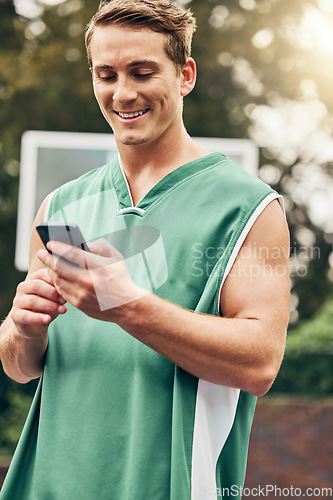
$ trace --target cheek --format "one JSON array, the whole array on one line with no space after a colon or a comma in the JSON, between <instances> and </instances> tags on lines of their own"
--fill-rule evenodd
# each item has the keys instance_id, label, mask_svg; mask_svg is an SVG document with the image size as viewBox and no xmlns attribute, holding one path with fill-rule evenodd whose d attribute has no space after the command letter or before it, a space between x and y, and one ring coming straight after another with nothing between
<instances>
[{"instance_id":1,"label":"cheek","mask_svg":"<svg viewBox=\"0 0 333 500\"><path fill-rule=\"evenodd\" d=\"M181 106L182 100L181 96L175 92L174 88L171 92L167 92L162 96L161 101L161 105L166 111L170 113L174 113L178 110L179 110Z\"/></svg>"},{"instance_id":2,"label":"cheek","mask_svg":"<svg viewBox=\"0 0 333 500\"><path fill-rule=\"evenodd\" d=\"M101 107L104 107L106 102L110 99L109 92L106 90L94 85L93 88L94 94L97 101Z\"/></svg>"},{"instance_id":3,"label":"cheek","mask_svg":"<svg viewBox=\"0 0 333 500\"><path fill-rule=\"evenodd\" d=\"M180 98L180 96L177 92L177 88L168 88L170 87L164 89L162 93L160 89L160 91L158 97L159 101L164 105L168 107L172 107L176 106Z\"/></svg>"}]
</instances>

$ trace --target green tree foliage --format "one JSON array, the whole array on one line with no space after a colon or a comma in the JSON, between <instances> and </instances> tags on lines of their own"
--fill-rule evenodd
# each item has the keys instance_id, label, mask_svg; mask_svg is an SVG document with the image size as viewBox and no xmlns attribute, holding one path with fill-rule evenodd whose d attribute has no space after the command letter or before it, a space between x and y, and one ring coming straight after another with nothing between
<instances>
[{"instance_id":1,"label":"green tree foliage","mask_svg":"<svg viewBox=\"0 0 333 500\"><path fill-rule=\"evenodd\" d=\"M311 143L319 135L323 141L332 141L333 75L332 53L329 49L331 39L325 21L332 22L333 12L330 0L195 0L178 1L191 7L198 20L198 28L192 49L199 69L197 87L185 100L185 123L190 134L196 136L227 137L252 137L261 148L261 176L284 195L291 232L292 256L293 320L311 318L325 302L332 289L332 274L329 263L332 259L333 225L316 222L306 195L302 194L302 182L314 164L330 178L333 163ZM36 10L20 15L15 10L13 0L0 0L0 252L1 270L0 315L3 319L8 311L18 282L25 277L13 268L21 134L26 130L109 132L109 127L100 113L92 91L91 78L86 59L83 37L85 26L98 6L99 0L66 0L49 7L47 1L35 0ZM17 401L18 386L0 373L0 425L6 415L13 424L0 437L0 442L10 450L28 405ZM306 343L305 324L290 332L286 361L295 360L293 342ZM286 364L279 388L285 389L292 374ZM31 394L35 387L35 383L20 388L20 393ZM323 308L320 324L329 323L330 319ZM329 368L322 364L320 380L324 380ZM322 392L332 392L332 386L322 384ZM299 372L298 391L305 385ZM311 325L321 331L317 316ZM16 0L16 7L29 4L21 0ZM307 133L303 124L313 122ZM324 354L320 349L316 359Z\"/></svg>"},{"instance_id":2,"label":"green tree foliage","mask_svg":"<svg viewBox=\"0 0 333 500\"><path fill-rule=\"evenodd\" d=\"M333 299L329 298L321 309L316 313L312 319L300 323L293 331L287 340L287 346L285 359L280 372L274 386L274 390L281 392L301 393L319 396L325 394L333 394L333 331L332 327L333 319Z\"/></svg>"},{"instance_id":3,"label":"green tree foliage","mask_svg":"<svg viewBox=\"0 0 333 500\"><path fill-rule=\"evenodd\" d=\"M333 99L331 90L333 83L332 49L333 45L333 13L332 4L323 0L240 0L208 1L192 0L189 5L198 17L198 30L194 43L194 55L198 62L199 74L197 87L185 109L189 131L194 135L229 137L252 137L261 147L261 176L284 196L291 235L293 304L297 303L297 308L293 311L292 320L310 318L324 302L327 295L332 290L328 260L332 251L333 227L331 223L317 224L312 214L314 201L305 188L301 193L305 177L318 165L323 175L321 187L313 186L313 193L323 190L321 203L326 199L323 209L333 219L329 195L322 187L332 175L332 132ZM268 112L267 105L276 113Z\"/></svg>"}]
</instances>

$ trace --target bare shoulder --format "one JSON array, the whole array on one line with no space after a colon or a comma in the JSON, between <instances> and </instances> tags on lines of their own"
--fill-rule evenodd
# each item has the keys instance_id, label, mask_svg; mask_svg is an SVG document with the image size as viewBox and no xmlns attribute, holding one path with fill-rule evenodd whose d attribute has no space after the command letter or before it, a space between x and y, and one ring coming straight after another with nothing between
<instances>
[{"instance_id":1,"label":"bare shoulder","mask_svg":"<svg viewBox=\"0 0 333 500\"><path fill-rule=\"evenodd\" d=\"M288 253L290 244L289 237L289 232L283 208L279 200L277 199L268 204L268 205L259 216L250 231L244 243L244 246L255 243L260 246L266 246L273 251L275 246L271 247L272 244L276 244L280 247L284 248L287 247Z\"/></svg>"},{"instance_id":2,"label":"bare shoulder","mask_svg":"<svg viewBox=\"0 0 333 500\"><path fill-rule=\"evenodd\" d=\"M272 304L284 304L285 315L289 306L289 259L290 245L289 232L283 209L278 200L273 200L262 212L254 223L241 248L234 264L223 286L220 300L222 313L230 317L251 315L255 317L271 309Z\"/></svg>"},{"instance_id":3,"label":"bare shoulder","mask_svg":"<svg viewBox=\"0 0 333 500\"><path fill-rule=\"evenodd\" d=\"M37 224L44 222L45 212L51 197L52 193L45 198L40 207L36 215L33 225L31 233L30 243L29 258L29 274L38 270L43 267L43 264L37 259L36 255L39 249L43 249L44 246L36 230Z\"/></svg>"}]
</instances>

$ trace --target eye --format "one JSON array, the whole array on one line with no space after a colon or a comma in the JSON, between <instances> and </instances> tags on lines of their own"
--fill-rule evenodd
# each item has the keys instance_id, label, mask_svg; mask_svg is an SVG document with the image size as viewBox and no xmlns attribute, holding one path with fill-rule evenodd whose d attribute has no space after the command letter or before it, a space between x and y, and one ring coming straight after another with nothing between
<instances>
[{"instance_id":1,"label":"eye","mask_svg":"<svg viewBox=\"0 0 333 500\"><path fill-rule=\"evenodd\" d=\"M106 77L102 77L101 80L106 81L116 80L115 79L117 78L114 76L110 76Z\"/></svg>"},{"instance_id":2,"label":"eye","mask_svg":"<svg viewBox=\"0 0 333 500\"><path fill-rule=\"evenodd\" d=\"M139 79L148 79L154 74L152 73L138 73L134 75L136 76L135 77Z\"/></svg>"},{"instance_id":3,"label":"eye","mask_svg":"<svg viewBox=\"0 0 333 500\"><path fill-rule=\"evenodd\" d=\"M103 81L110 81L116 79L116 75L112 73L109 72L111 71L98 71L100 72L96 72L95 77L100 80Z\"/></svg>"},{"instance_id":4,"label":"eye","mask_svg":"<svg viewBox=\"0 0 333 500\"><path fill-rule=\"evenodd\" d=\"M116 78L116 76L112 75L105 76L101 75L99 75L100 80L104 81L108 81L115 80Z\"/></svg>"}]
</instances>

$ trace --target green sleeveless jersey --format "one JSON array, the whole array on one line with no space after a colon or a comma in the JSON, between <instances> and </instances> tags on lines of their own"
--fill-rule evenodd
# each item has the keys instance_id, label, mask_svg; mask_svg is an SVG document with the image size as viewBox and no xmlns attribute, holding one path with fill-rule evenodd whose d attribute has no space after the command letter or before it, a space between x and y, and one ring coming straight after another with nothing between
<instances>
[{"instance_id":1,"label":"green sleeveless jersey","mask_svg":"<svg viewBox=\"0 0 333 500\"><path fill-rule=\"evenodd\" d=\"M57 318L49 327L49 341L44 371L0 496L1 500L188 500L240 498L244 481L249 437L255 406L256 398L241 390L213 384L194 377L130 335L115 324L92 319L70 305L67 313ZM161 297L195 312L219 315L219 303L222 286L246 237L258 216L277 195L270 187L246 172L220 153L214 153L182 166L161 179L135 207L118 156L109 164L61 187L52 195L46 220L78 224L87 242L105 237L123 254L132 279L139 285Z\"/></svg>"}]
</instances>

